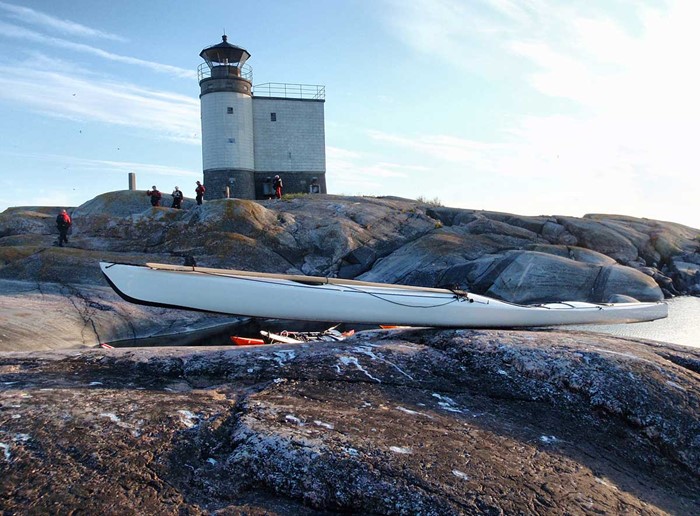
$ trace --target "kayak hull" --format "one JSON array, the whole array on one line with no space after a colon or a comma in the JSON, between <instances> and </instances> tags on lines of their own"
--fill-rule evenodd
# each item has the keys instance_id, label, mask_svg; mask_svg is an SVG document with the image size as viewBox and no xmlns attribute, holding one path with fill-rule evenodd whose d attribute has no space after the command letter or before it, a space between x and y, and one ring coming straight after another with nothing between
<instances>
[{"instance_id":1,"label":"kayak hull","mask_svg":"<svg viewBox=\"0 0 700 516\"><path fill-rule=\"evenodd\" d=\"M152 264L144 266L101 262L101 269L115 290L123 297L133 302L254 317L386 325L483 328L508 328L582 324L613 324L656 320L667 316L667 306L664 302L599 304L572 301L539 305L517 305L479 295L442 289L404 286L335 279L256 273L218 269Z\"/></svg>"}]
</instances>

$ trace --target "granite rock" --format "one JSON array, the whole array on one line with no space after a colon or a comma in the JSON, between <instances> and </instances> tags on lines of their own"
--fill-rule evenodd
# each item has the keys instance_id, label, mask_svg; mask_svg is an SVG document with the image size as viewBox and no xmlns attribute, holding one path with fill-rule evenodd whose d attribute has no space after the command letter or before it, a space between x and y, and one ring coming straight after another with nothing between
<instances>
[{"instance_id":1,"label":"granite rock","mask_svg":"<svg viewBox=\"0 0 700 516\"><path fill-rule=\"evenodd\" d=\"M455 287L515 302L528 303L572 300L606 302L616 299L657 300L674 295L700 293L698 238L700 231L673 223L613 215L588 215L581 219L558 216L530 217L504 213L440 207L396 197L368 198L324 195L265 201L222 199L198 205L186 198L181 210L164 207L152 208L144 191L107 192L70 211L74 221L67 247L56 247L55 215L58 207L14 207L0 214L0 282L0 303L32 307L22 313L45 313L60 331L34 317L0 320L0 333L28 336L11 342L15 349L35 349L36 342L57 347L95 345L106 339L136 338L189 332L195 320L208 327L223 320L210 314L179 315L177 311L133 312L108 287L98 268L98 261L137 263L155 262L181 264L193 258L200 266L364 279L379 282ZM85 321L86 306L94 291L99 304L134 314L111 327ZM68 312L57 318L46 295L47 309L41 310L42 292L65 296Z\"/></svg>"},{"instance_id":2,"label":"granite rock","mask_svg":"<svg viewBox=\"0 0 700 516\"><path fill-rule=\"evenodd\" d=\"M243 349L159 348L0 354L0 510L4 513L50 513L231 514L587 514L591 513L692 514L699 513L700 471L700 355L697 351L574 332L396 330L363 332L343 342L261 346Z\"/></svg>"}]
</instances>

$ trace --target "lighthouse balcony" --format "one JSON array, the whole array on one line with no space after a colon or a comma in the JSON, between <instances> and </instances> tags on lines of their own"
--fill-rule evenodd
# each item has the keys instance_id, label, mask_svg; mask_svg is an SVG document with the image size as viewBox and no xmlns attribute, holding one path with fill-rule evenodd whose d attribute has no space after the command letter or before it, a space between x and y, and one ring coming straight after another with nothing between
<instances>
[{"instance_id":1,"label":"lighthouse balcony","mask_svg":"<svg viewBox=\"0 0 700 516\"><path fill-rule=\"evenodd\" d=\"M201 63L197 69L199 82L205 79L213 78L215 79L224 78L242 78L252 82L252 69L248 64L240 65L239 63L223 64L215 64Z\"/></svg>"},{"instance_id":2,"label":"lighthouse balcony","mask_svg":"<svg viewBox=\"0 0 700 516\"><path fill-rule=\"evenodd\" d=\"M325 85L319 85L295 84L285 83L266 83L253 86L253 97L268 97L275 98L296 99L325 100Z\"/></svg>"}]
</instances>

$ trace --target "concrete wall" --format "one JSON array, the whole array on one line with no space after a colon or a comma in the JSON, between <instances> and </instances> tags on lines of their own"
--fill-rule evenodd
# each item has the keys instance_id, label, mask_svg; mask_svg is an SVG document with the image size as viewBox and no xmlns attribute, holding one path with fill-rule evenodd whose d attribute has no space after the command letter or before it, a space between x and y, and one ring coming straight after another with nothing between
<instances>
[{"instance_id":1,"label":"concrete wall","mask_svg":"<svg viewBox=\"0 0 700 516\"><path fill-rule=\"evenodd\" d=\"M205 171L212 169L229 169L254 170L253 115L252 97L241 93L219 91L203 94L201 98L202 145L203 159L203 167Z\"/></svg>"},{"instance_id":2,"label":"concrete wall","mask_svg":"<svg viewBox=\"0 0 700 516\"><path fill-rule=\"evenodd\" d=\"M204 199L209 200L226 197L226 186L229 186L230 198L251 199L255 199L256 195L253 171L247 170L225 169L204 170L204 184L206 188Z\"/></svg>"},{"instance_id":3,"label":"concrete wall","mask_svg":"<svg viewBox=\"0 0 700 516\"><path fill-rule=\"evenodd\" d=\"M280 175L283 182L283 194L288 193L310 193L310 187L314 178L318 187L318 193L327 193L325 175L324 173L312 172L299 172L291 173L283 171L271 172L255 173L255 199L269 199L272 195L272 180L275 175Z\"/></svg>"},{"instance_id":4,"label":"concrete wall","mask_svg":"<svg viewBox=\"0 0 700 516\"><path fill-rule=\"evenodd\" d=\"M324 100L293 99L260 97L253 97L254 158L256 175L263 173L312 173L325 174L325 145ZM271 113L275 114L276 121L271 121Z\"/></svg>"}]
</instances>

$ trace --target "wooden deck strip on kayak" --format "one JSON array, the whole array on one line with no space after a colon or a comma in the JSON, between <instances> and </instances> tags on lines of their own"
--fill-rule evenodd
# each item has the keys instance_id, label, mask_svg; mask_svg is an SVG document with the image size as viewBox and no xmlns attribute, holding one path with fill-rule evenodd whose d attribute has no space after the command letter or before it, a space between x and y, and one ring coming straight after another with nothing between
<instances>
[{"instance_id":1,"label":"wooden deck strip on kayak","mask_svg":"<svg viewBox=\"0 0 700 516\"><path fill-rule=\"evenodd\" d=\"M254 277L292 281L308 284L324 285L322 284L357 286L397 289L445 294L467 294L466 292L456 291L452 291L447 289L427 287L393 284L370 282L355 280L310 276L255 272L227 269L222 269L193 266L188 266L154 263L146 263L145 266L152 269L182 272L197 272L205 274L214 274L222 276L234 276Z\"/></svg>"}]
</instances>

